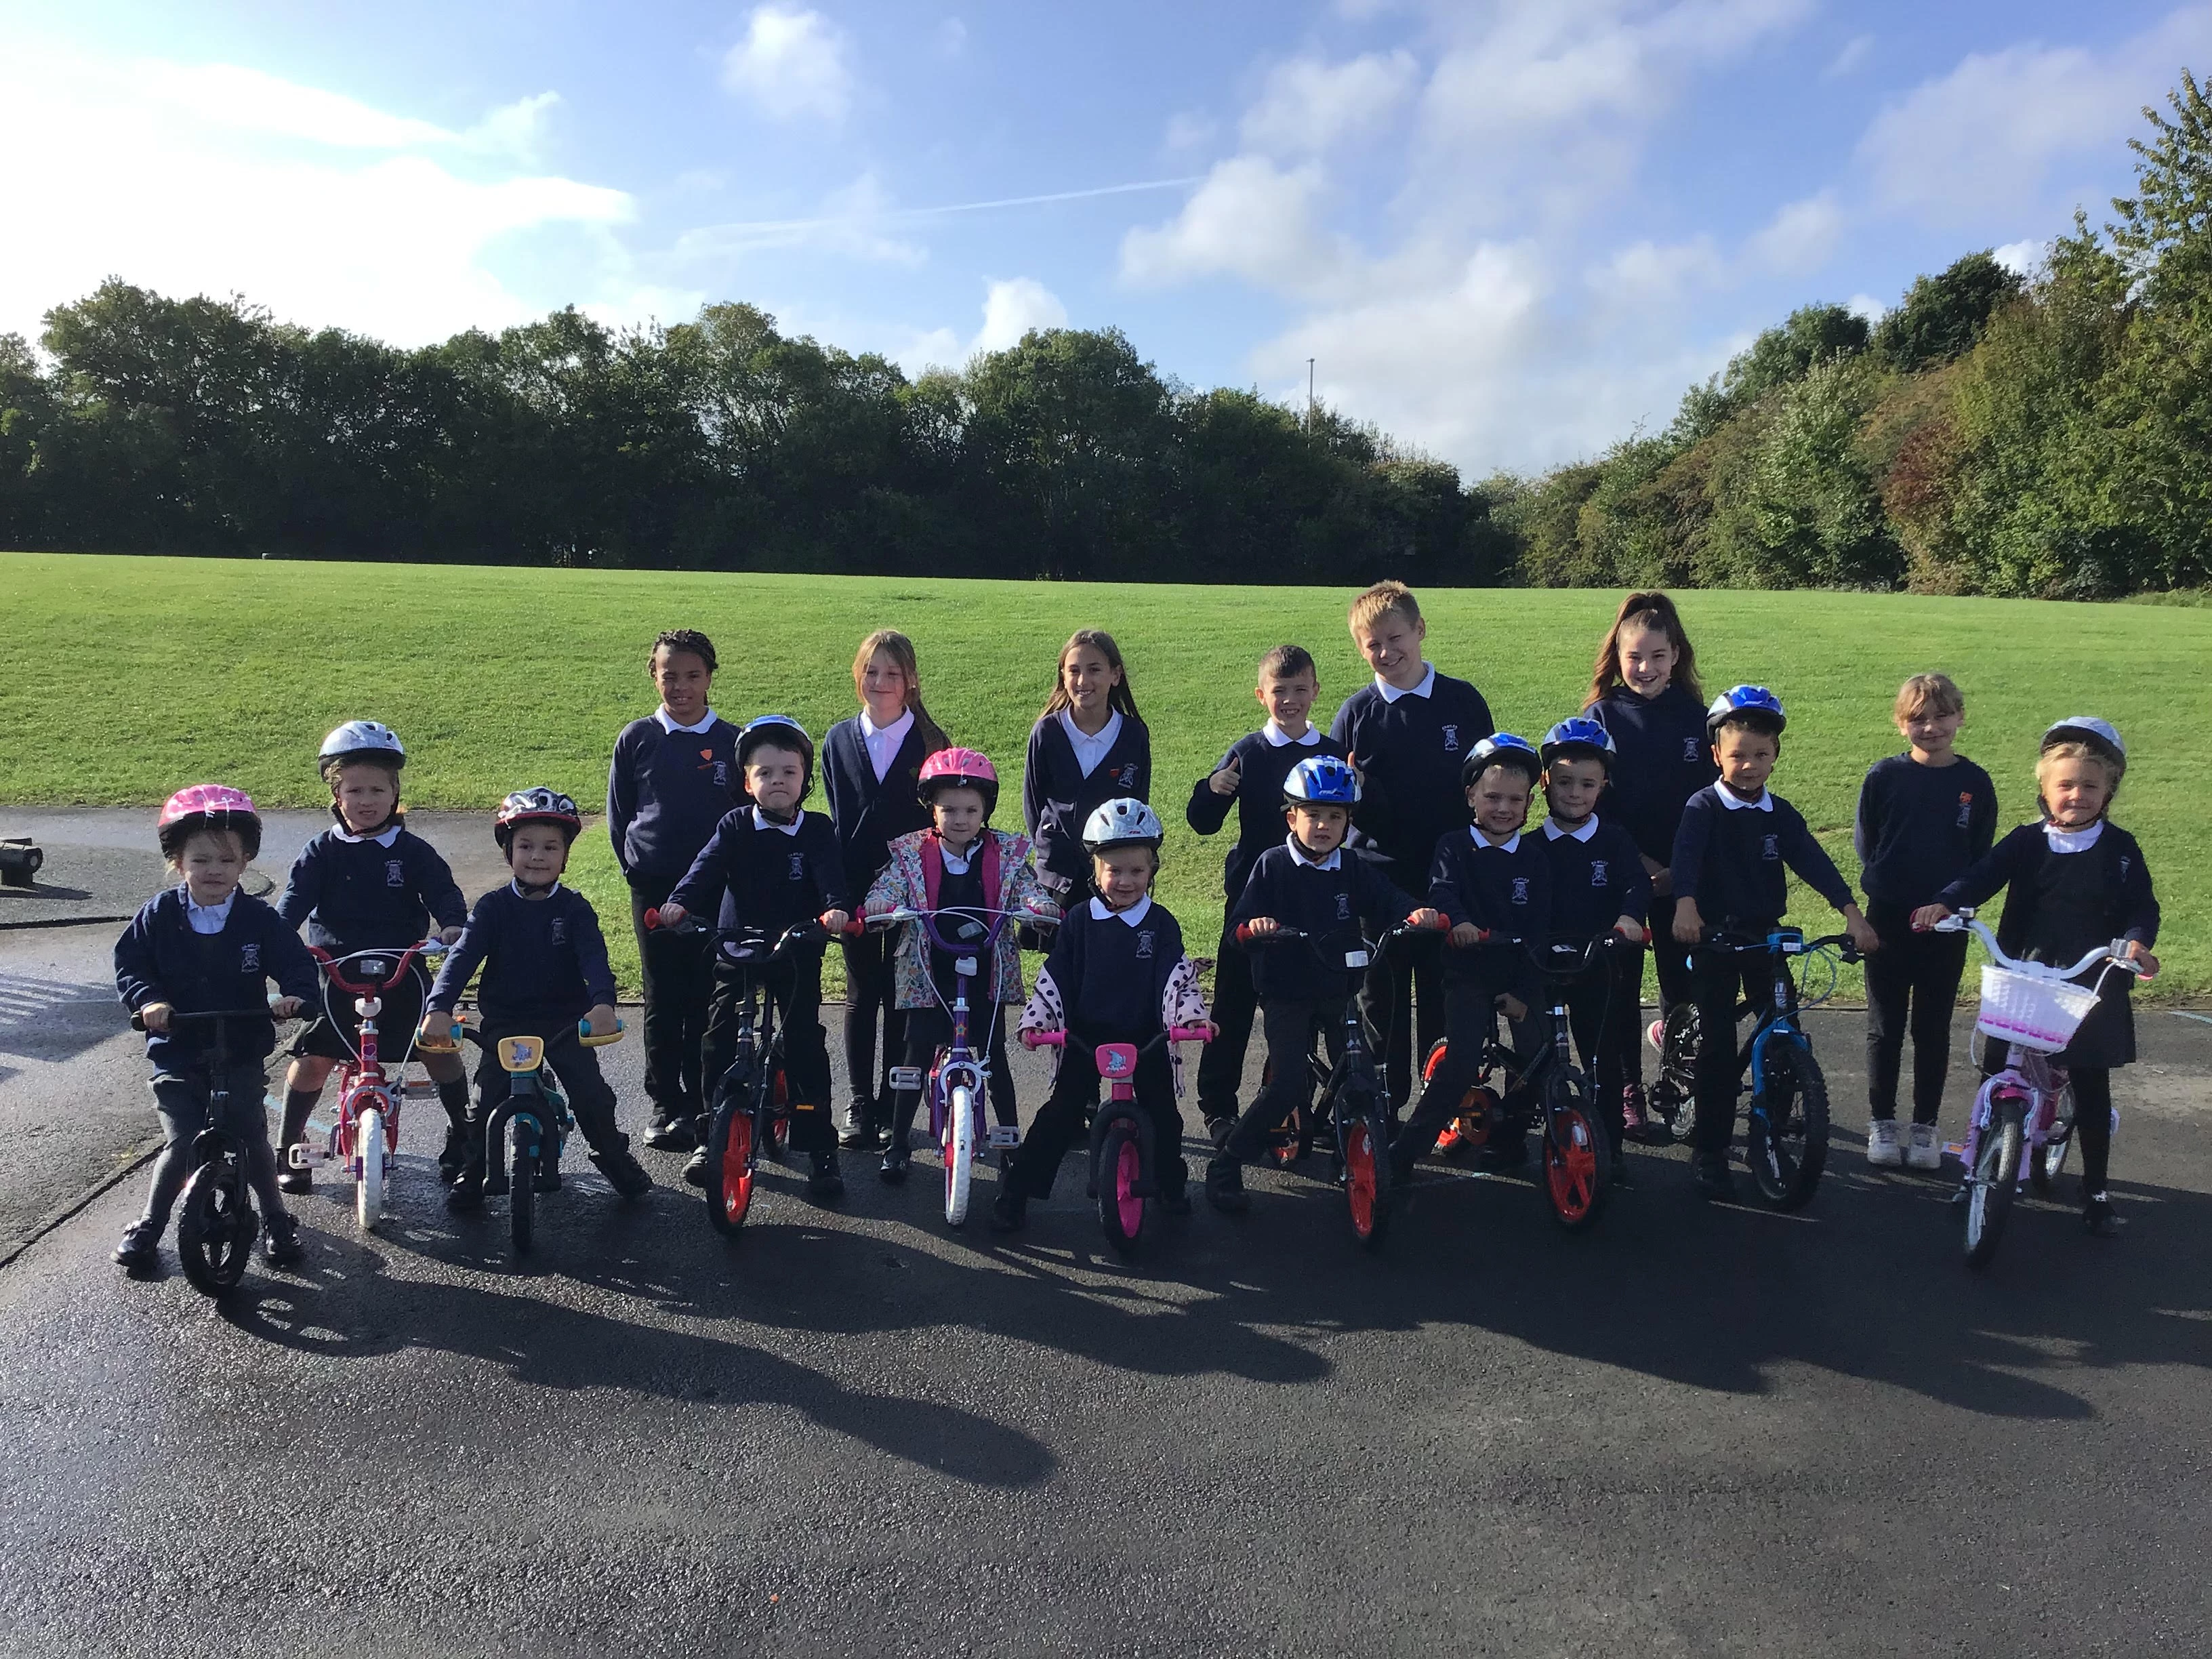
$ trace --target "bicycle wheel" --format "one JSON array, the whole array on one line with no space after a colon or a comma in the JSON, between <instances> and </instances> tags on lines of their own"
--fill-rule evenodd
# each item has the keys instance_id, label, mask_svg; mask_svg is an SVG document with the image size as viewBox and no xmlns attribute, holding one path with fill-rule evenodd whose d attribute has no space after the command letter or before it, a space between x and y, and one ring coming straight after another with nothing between
<instances>
[{"instance_id":1,"label":"bicycle wheel","mask_svg":"<svg viewBox=\"0 0 2212 1659\"><path fill-rule=\"evenodd\" d=\"M1566 1231L1579 1231L1593 1224L1605 1207L1611 1179L1609 1141L1596 1122L1587 1082L1577 1074L1554 1074L1547 1090L1546 1119L1541 1145L1544 1189L1555 1219Z\"/></svg>"},{"instance_id":2,"label":"bicycle wheel","mask_svg":"<svg viewBox=\"0 0 2212 1659\"><path fill-rule=\"evenodd\" d=\"M356 1182L356 1211L358 1225L364 1231L374 1228L383 1213L386 1164L383 1114L373 1108L362 1115L356 1124L356 1140L360 1167Z\"/></svg>"},{"instance_id":3,"label":"bicycle wheel","mask_svg":"<svg viewBox=\"0 0 2212 1659\"><path fill-rule=\"evenodd\" d=\"M2051 1136L2041 1147L2035 1148L2029 1164L2030 1183L2039 1197L2049 1198L2066 1162L2070 1146L2075 1115L2073 1093L2069 1085L2060 1091L2056 1104L2057 1124Z\"/></svg>"},{"instance_id":4,"label":"bicycle wheel","mask_svg":"<svg viewBox=\"0 0 2212 1659\"><path fill-rule=\"evenodd\" d=\"M1133 1117L1126 1111L1115 1114L1099 1139L1099 1167L1096 1172L1097 1203L1103 1230L1113 1248L1124 1256L1133 1254L1139 1245L1147 1214L1147 1202L1144 1192L1144 1158L1139 1127Z\"/></svg>"},{"instance_id":5,"label":"bicycle wheel","mask_svg":"<svg viewBox=\"0 0 2212 1659\"><path fill-rule=\"evenodd\" d=\"M1779 1039L1765 1045L1764 1094L1753 1099L1747 1151L1755 1181L1766 1201L1778 1209L1793 1210L1810 1200L1824 1170L1828 1142L1828 1103L1824 1076L1808 1048Z\"/></svg>"},{"instance_id":6,"label":"bicycle wheel","mask_svg":"<svg viewBox=\"0 0 2212 1659\"><path fill-rule=\"evenodd\" d=\"M1650 1101L1664 1120L1675 1144L1689 1144L1695 1132L1694 1085L1695 1061L1701 1038L1701 1025L1696 1005L1686 1002L1678 1005L1666 1016L1661 1054L1660 1073L1650 1092Z\"/></svg>"},{"instance_id":7,"label":"bicycle wheel","mask_svg":"<svg viewBox=\"0 0 2212 1659\"><path fill-rule=\"evenodd\" d=\"M1970 1267L1983 1267L1993 1258L2000 1243L2018 1182L2023 1141L2022 1102L2008 1095L1991 1103L1994 1121L1980 1139L1975 1167L1968 1175L1965 1224L1966 1261Z\"/></svg>"},{"instance_id":8,"label":"bicycle wheel","mask_svg":"<svg viewBox=\"0 0 2212 1659\"><path fill-rule=\"evenodd\" d=\"M705 1195L709 1218L715 1230L726 1237L737 1237L749 1213L754 1187L754 1131L752 1116L727 1097L714 1114L708 1134Z\"/></svg>"},{"instance_id":9,"label":"bicycle wheel","mask_svg":"<svg viewBox=\"0 0 2212 1659\"><path fill-rule=\"evenodd\" d=\"M951 1090L941 1150L944 1162L945 1220L948 1225L957 1228L964 1224L969 1211L976 1143L975 1104L972 1092L964 1084Z\"/></svg>"},{"instance_id":10,"label":"bicycle wheel","mask_svg":"<svg viewBox=\"0 0 2212 1659\"><path fill-rule=\"evenodd\" d=\"M177 1242L181 1265L189 1281L204 1294L219 1297L242 1280L260 1224L239 1161L228 1153L202 1163L185 1186L179 1206Z\"/></svg>"},{"instance_id":11,"label":"bicycle wheel","mask_svg":"<svg viewBox=\"0 0 2212 1659\"><path fill-rule=\"evenodd\" d=\"M1339 1109L1346 1124L1343 1139L1342 1179L1352 1233L1357 1243L1367 1249L1376 1248L1387 1231L1391 1210L1388 1128L1371 1099L1342 1103Z\"/></svg>"},{"instance_id":12,"label":"bicycle wheel","mask_svg":"<svg viewBox=\"0 0 2212 1659\"><path fill-rule=\"evenodd\" d=\"M510 1122L512 1152L509 1199L512 1240L518 1253L528 1251L532 1246L534 1224L534 1190L539 1131L519 1115Z\"/></svg>"}]
</instances>

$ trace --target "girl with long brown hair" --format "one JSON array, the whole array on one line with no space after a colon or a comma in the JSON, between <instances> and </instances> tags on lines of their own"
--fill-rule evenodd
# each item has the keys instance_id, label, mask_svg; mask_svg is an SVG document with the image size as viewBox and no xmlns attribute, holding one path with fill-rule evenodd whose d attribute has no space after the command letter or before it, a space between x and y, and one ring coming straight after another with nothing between
<instances>
[{"instance_id":1,"label":"girl with long brown hair","mask_svg":"<svg viewBox=\"0 0 2212 1659\"><path fill-rule=\"evenodd\" d=\"M1024 820L1033 840L1041 881L1063 907L1090 882L1090 862L1081 842L1081 827L1090 813L1106 800L1124 796L1148 801L1152 762L1148 729L1139 714L1121 653L1111 634L1087 628L1073 634L1059 655L1054 690L1030 737L1024 788Z\"/></svg>"}]
</instances>

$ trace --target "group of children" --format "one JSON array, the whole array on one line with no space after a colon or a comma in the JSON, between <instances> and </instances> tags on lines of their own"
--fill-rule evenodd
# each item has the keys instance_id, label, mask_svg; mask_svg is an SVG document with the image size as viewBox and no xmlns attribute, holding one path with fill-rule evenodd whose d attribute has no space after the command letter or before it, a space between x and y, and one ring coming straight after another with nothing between
<instances>
[{"instance_id":1,"label":"group of children","mask_svg":"<svg viewBox=\"0 0 2212 1659\"><path fill-rule=\"evenodd\" d=\"M823 925L766 975L781 1022L793 1135L817 1200L842 1189L837 1148L880 1150L883 1181L903 1180L923 1077L948 1037L963 960L915 924L872 933L848 923L901 909L969 915L990 960L965 963L992 1111L1010 1144L1017 1121L1005 1024L1144 1048L1135 1091L1164 1146L1181 1145L1180 1067L1155 1040L1168 1025L1210 1026L1196 1089L1211 1145L1206 1195L1226 1213L1246 1206L1241 1170L1309 1100L1314 1033L1334 1043L1352 997L1396 1101L1410 1098L1417 1056L1448 1038L1390 1151L1402 1176L1449 1124L1502 1012L1520 1053L1538 1044L1532 962L1499 940L1613 940L1565 994L1571 1026L1615 1139L1648 1137L1638 1014L1648 948L1662 1006L1699 1008L1693 1176L1706 1196L1725 1198L1737 1096L1735 999L1767 1000L1767 974L1696 948L1717 932L1759 938L1783 920L1789 871L1834 906L1867 963L1871 1163L1931 1170L1964 943L1929 925L2008 887L2002 940L2013 954L2058 962L2114 938L2149 972L2159 912L2139 846L2106 817L2127 763L2119 733L2090 716L2051 726L2036 764L2039 817L1992 848L1997 801L1989 775L1954 751L1964 699L1941 673L1908 679L1894 711L1909 749L1869 772L1856 819L1868 914L1795 809L1771 789L1788 718L1771 690L1740 684L1706 702L1680 615L1665 593L1631 593L1600 647L1585 706L1533 743L1498 729L1477 688L1434 668L1415 595L1383 581L1352 601L1348 627L1373 676L1318 730L1315 659L1293 644L1263 657L1255 692L1267 719L1194 785L1186 821L1208 836L1236 817L1211 1018L1177 921L1152 896L1164 830L1150 805L1151 745L1115 641L1088 629L1070 638L1028 746L1022 835L993 827L1000 787L991 760L951 741L925 708L913 643L890 629L864 639L852 666L860 712L830 729L819 751L829 814L808 811L818 751L797 720L771 714L734 727L711 708L715 648L693 629L662 634L648 656L659 707L620 732L609 775L606 830L631 895L643 974L647 1146L694 1153L685 1177L703 1183L706 1115L730 1053L744 973L733 935ZM434 924L451 948L419 1011L425 1036L443 1029L474 975L484 1036L540 1035L599 1167L626 1197L653 1186L615 1122L615 1099L577 1031L612 1030L614 986L595 913L561 878L581 821L570 798L542 787L507 796L495 826L513 878L466 912L446 863L400 822L401 742L375 722L349 721L321 750L335 824L307 846L273 909L237 890L260 836L251 801L216 785L181 791L161 813L161 845L180 883L148 903L116 948L118 989L145 1024L167 1140L143 1216L115 1252L132 1269L150 1262L212 1092L208 1037L170 1012L244 1006L275 979L280 1018L319 996L317 969L296 929L331 953L407 947ZM2078 1101L2085 1220L2108 1234L2109 1070L2134 1058L2125 983L2113 985L2066 1054ZM1082 1063L1062 1065L1025 1138L1006 1147L992 1225L1010 1231L1051 1185L1098 1082ZM299 1250L280 1195L310 1180L270 1151L258 1106L275 1025L261 1021L230 1054L272 1261ZM473 1103L457 1056L423 1056L450 1116L443 1168L456 1208L477 1203L485 1178L482 1124L506 1087L496 1065L479 1066ZM280 1138L287 1155L358 1027L348 1001L328 999L294 1045ZM818 1004L824 939L844 952L847 1100L836 1122ZM1356 977L1331 964L1399 921L1420 929ZM1270 1079L1240 1112L1241 1080L1255 1021L1272 1059ZM1915 1040L1912 1123L1899 1134L1896 1099L1905 1033ZM1525 1133L1492 1137L1481 1155L1497 1168L1526 1162ZM1019 948L1050 934L1049 955L1025 1000ZM1182 1159L1163 1160L1161 1202L1187 1208ZM1316 942L1311 952L1245 948L1286 927ZM418 1018L399 992L386 999L386 1030Z\"/></svg>"}]
</instances>

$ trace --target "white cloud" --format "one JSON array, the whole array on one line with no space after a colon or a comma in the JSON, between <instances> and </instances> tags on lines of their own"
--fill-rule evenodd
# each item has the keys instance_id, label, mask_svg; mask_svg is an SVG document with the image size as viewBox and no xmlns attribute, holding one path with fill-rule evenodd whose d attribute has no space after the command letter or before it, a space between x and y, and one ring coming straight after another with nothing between
<instances>
[{"instance_id":1,"label":"white cloud","mask_svg":"<svg viewBox=\"0 0 2212 1659\"><path fill-rule=\"evenodd\" d=\"M1063 302L1041 283L1025 276L988 283L981 329L964 342L951 329L942 327L914 337L890 354L911 377L933 368L959 368L979 352L1003 350L1018 344L1028 331L1066 327L1069 318Z\"/></svg>"},{"instance_id":2,"label":"white cloud","mask_svg":"<svg viewBox=\"0 0 2212 1659\"><path fill-rule=\"evenodd\" d=\"M1120 250L1123 279L1140 287L1164 287L1222 273L1237 276L1257 285L1301 292L1326 286L1340 259L1339 249L1316 222L1322 174L1312 162L1285 170L1264 157L1240 156L1218 163L1175 218L1158 228L1134 228L1125 235Z\"/></svg>"},{"instance_id":3,"label":"white cloud","mask_svg":"<svg viewBox=\"0 0 2212 1659\"><path fill-rule=\"evenodd\" d=\"M1646 239L1620 250L1586 273L1586 284L1607 303L1646 306L1678 301L1694 289L1717 283L1726 274L1723 264L1710 237L1700 236L1681 244L1659 245Z\"/></svg>"},{"instance_id":4,"label":"white cloud","mask_svg":"<svg viewBox=\"0 0 2212 1659\"><path fill-rule=\"evenodd\" d=\"M1218 130L1218 124L1211 117L1197 112L1177 112L1169 118L1163 142L1164 149L1171 153L1188 151L1210 145Z\"/></svg>"},{"instance_id":5,"label":"white cloud","mask_svg":"<svg viewBox=\"0 0 2212 1659\"><path fill-rule=\"evenodd\" d=\"M850 106L854 79L848 64L849 40L843 32L817 11L772 4L757 7L750 13L744 38L729 50L722 63L725 88L752 100L765 113L780 120L811 116L836 121Z\"/></svg>"},{"instance_id":6,"label":"white cloud","mask_svg":"<svg viewBox=\"0 0 2212 1659\"><path fill-rule=\"evenodd\" d=\"M1889 308L1881 301L1863 293L1856 293L1844 305L1846 311L1864 319L1870 325L1878 324L1887 313Z\"/></svg>"},{"instance_id":7,"label":"white cloud","mask_svg":"<svg viewBox=\"0 0 2212 1659\"><path fill-rule=\"evenodd\" d=\"M2042 199L2052 166L2084 153L2108 153L2140 129L2140 107L2161 101L2180 64L2203 60L2212 47L2212 7L2176 10L2152 29L2105 52L2029 44L1967 58L1942 78L1923 83L1875 118L1861 143L1858 154L1881 203L1939 226L1983 224L1992 213L2014 214L2064 206Z\"/></svg>"},{"instance_id":8,"label":"white cloud","mask_svg":"<svg viewBox=\"0 0 2212 1659\"><path fill-rule=\"evenodd\" d=\"M1367 54L1335 65L1306 58L1276 65L1267 75L1260 100L1244 116L1240 131L1246 148L1279 156L1318 154L1376 128L1400 107L1419 78L1413 54L1402 49L1387 54Z\"/></svg>"},{"instance_id":9,"label":"white cloud","mask_svg":"<svg viewBox=\"0 0 2212 1659\"><path fill-rule=\"evenodd\" d=\"M82 296L110 274L171 294L241 292L291 321L336 324L411 345L471 325L500 326L539 313L544 306L513 291L490 267L502 241L520 235L583 238L589 267L616 283L628 280L611 233L634 217L626 192L512 166L513 150L537 134L551 95L523 100L459 131L236 65L125 61L26 48L0 58L0 149L40 162L0 172L0 222L25 228L0 264L0 328L36 335L45 309ZM602 299L589 289L559 298Z\"/></svg>"},{"instance_id":10,"label":"white cloud","mask_svg":"<svg viewBox=\"0 0 2212 1659\"><path fill-rule=\"evenodd\" d=\"M2033 275L2049 258L2051 245L2048 240L2027 239L2001 245L1992 250L1992 256L1997 264L2014 274L2025 277Z\"/></svg>"},{"instance_id":11,"label":"white cloud","mask_svg":"<svg viewBox=\"0 0 2212 1659\"><path fill-rule=\"evenodd\" d=\"M1750 238L1748 250L1753 258L1771 271L1784 275L1804 275L1821 268L1832 255L1844 225L1844 215L1831 191L1825 191L1784 206L1767 226Z\"/></svg>"},{"instance_id":12,"label":"white cloud","mask_svg":"<svg viewBox=\"0 0 2212 1659\"><path fill-rule=\"evenodd\" d=\"M1871 58L1876 38L1869 33L1862 33L1854 37L1842 47L1823 72L1823 78L1832 80L1848 76L1864 65Z\"/></svg>"}]
</instances>

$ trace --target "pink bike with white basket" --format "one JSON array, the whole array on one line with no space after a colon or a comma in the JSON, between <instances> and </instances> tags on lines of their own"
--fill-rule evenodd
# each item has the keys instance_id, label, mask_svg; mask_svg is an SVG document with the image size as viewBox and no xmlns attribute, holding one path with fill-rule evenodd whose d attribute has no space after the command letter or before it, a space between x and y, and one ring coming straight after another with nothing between
<instances>
[{"instance_id":1,"label":"pink bike with white basket","mask_svg":"<svg viewBox=\"0 0 2212 1659\"><path fill-rule=\"evenodd\" d=\"M1995 1257L2016 1189L2025 1179L2045 1193L2065 1158L2073 1127L2073 1099L2065 1068L2051 1058L2066 1048L2100 998L2106 976L2114 969L2138 974L2142 971L2120 954L2124 940L2097 947L2068 967L2016 959L2002 951L1992 931L1966 908L1934 925L1937 932L1972 928L1994 960L1984 966L1976 1028L1990 1042L2009 1045L2005 1068L1985 1079L1979 1091L1961 1158L1966 1174L1957 1200L1965 1209L1966 1261L1978 1268ZM2104 970L2092 987L2070 982L2101 963Z\"/></svg>"}]
</instances>

